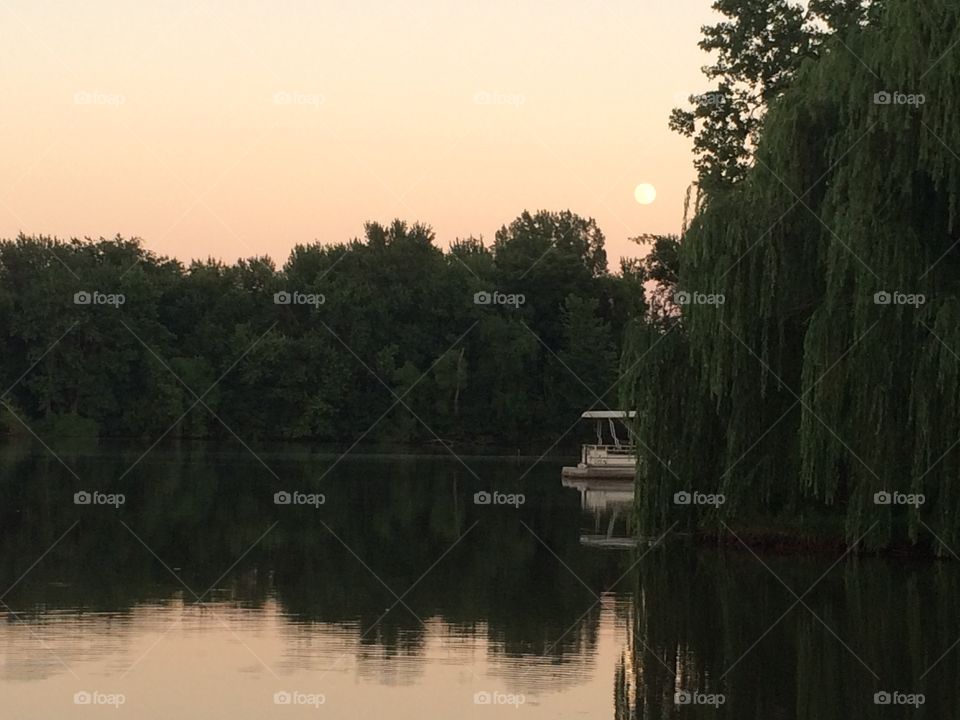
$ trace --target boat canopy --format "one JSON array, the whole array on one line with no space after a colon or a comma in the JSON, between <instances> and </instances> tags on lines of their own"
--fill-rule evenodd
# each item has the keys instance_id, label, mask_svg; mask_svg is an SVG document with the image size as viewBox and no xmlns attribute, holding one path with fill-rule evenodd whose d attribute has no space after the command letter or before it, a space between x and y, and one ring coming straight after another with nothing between
<instances>
[{"instance_id":1,"label":"boat canopy","mask_svg":"<svg viewBox=\"0 0 960 720\"><path fill-rule=\"evenodd\" d=\"M636 417L636 411L610 410L595 410L584 412L581 417L585 419L615 419L632 418Z\"/></svg>"}]
</instances>

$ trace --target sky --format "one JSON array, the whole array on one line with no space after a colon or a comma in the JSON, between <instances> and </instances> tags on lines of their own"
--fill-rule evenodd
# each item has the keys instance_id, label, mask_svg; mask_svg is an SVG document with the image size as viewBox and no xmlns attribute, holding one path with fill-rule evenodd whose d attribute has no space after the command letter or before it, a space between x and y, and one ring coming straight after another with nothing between
<instances>
[{"instance_id":1,"label":"sky","mask_svg":"<svg viewBox=\"0 0 960 720\"><path fill-rule=\"evenodd\" d=\"M690 141L667 129L669 111L687 96L709 89L700 69L709 58L697 48L701 25L716 21L708 0L403 0L224 0L102 1L0 0L0 238L25 233L68 237L137 236L150 251L183 259L270 256L281 265L295 244L343 242L362 235L364 221L416 220L433 226L439 246L471 235L492 242L495 231L526 209L570 210L596 219L606 236L612 266L618 257L641 254L630 236L679 231L685 190L694 178ZM656 188L654 202L641 205L634 197L639 183Z\"/></svg>"}]
</instances>

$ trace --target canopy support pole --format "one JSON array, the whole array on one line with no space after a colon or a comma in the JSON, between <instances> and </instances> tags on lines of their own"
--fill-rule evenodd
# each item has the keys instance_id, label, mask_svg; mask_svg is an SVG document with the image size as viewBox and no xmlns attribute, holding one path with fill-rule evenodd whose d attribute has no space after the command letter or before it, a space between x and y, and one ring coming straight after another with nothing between
<instances>
[{"instance_id":1,"label":"canopy support pole","mask_svg":"<svg viewBox=\"0 0 960 720\"><path fill-rule=\"evenodd\" d=\"M615 423L612 418L608 420L611 434L614 441L615 446L620 449L621 444L617 436L615 428Z\"/></svg>"}]
</instances>

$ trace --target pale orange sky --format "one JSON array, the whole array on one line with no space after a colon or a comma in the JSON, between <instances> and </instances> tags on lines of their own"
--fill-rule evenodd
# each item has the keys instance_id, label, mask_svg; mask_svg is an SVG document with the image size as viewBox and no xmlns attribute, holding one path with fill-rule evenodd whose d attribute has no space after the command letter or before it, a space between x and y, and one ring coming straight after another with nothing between
<instances>
[{"instance_id":1,"label":"pale orange sky","mask_svg":"<svg viewBox=\"0 0 960 720\"><path fill-rule=\"evenodd\" d=\"M696 46L702 24L715 21L708 0L611 0L604 2L497 0L314 1L300 0L166 0L157 4L99 0L0 0L0 137L0 238L25 233L70 236L140 236L152 251L185 259L210 255L228 260L268 253L281 265L294 243L344 241L361 234L363 221L399 218L432 224L440 245L471 234L492 241L495 230L525 209L567 209L596 219L605 233L612 269L618 256L638 254L627 238L645 232L676 232L681 224L683 193L694 176L689 141L667 129L669 110L685 96L708 89L699 69L708 59ZM634 187L641 182L656 186L656 202L643 206L634 201Z\"/></svg>"}]
</instances>

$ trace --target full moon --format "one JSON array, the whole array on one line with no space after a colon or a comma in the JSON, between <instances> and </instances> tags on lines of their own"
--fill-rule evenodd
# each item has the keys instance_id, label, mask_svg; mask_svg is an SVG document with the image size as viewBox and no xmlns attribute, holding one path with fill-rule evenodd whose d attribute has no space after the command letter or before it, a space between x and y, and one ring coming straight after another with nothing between
<instances>
[{"instance_id":1,"label":"full moon","mask_svg":"<svg viewBox=\"0 0 960 720\"><path fill-rule=\"evenodd\" d=\"M636 186L634 193L635 199L639 204L646 205L653 203L656 198L656 189L652 184L644 183Z\"/></svg>"}]
</instances>

